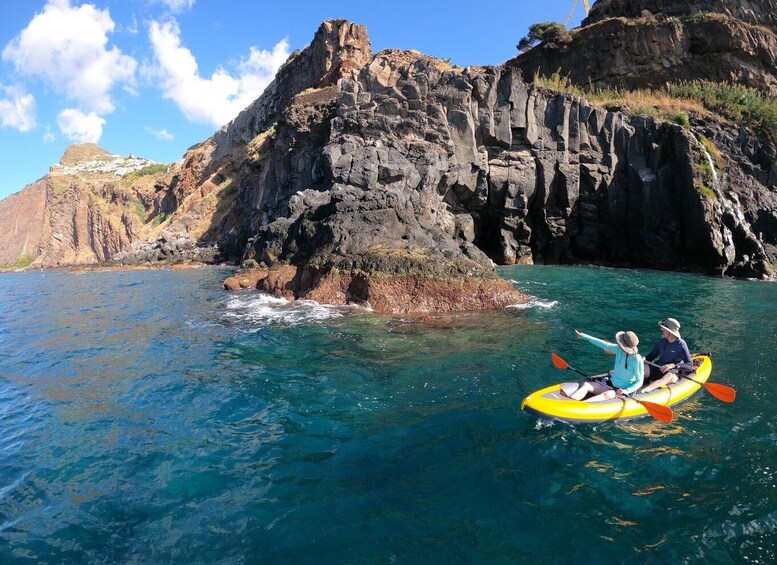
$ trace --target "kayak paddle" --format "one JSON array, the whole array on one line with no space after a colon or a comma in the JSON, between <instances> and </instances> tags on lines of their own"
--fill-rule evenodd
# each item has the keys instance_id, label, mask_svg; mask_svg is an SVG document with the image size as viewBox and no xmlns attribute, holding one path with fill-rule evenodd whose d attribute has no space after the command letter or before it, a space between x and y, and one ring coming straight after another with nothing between
<instances>
[{"instance_id":1,"label":"kayak paddle","mask_svg":"<svg viewBox=\"0 0 777 565\"><path fill-rule=\"evenodd\" d=\"M670 370L679 377L684 378L702 386L715 397L722 401L730 403L734 402L736 395L736 390L729 386L717 383L711 383L698 381L688 376L681 373L677 370ZM661 367L658 364L646 361L647 364L656 367Z\"/></svg>"},{"instance_id":2,"label":"kayak paddle","mask_svg":"<svg viewBox=\"0 0 777 565\"><path fill-rule=\"evenodd\" d=\"M673 420L673 411L669 407L646 401L637 399L628 395L623 395L628 398L642 405L651 416L663 422L668 423ZM580 371L569 365L566 361L556 354L552 352L552 361L555 367L561 369L568 369L581 375L588 379L592 379L590 376Z\"/></svg>"}]
</instances>

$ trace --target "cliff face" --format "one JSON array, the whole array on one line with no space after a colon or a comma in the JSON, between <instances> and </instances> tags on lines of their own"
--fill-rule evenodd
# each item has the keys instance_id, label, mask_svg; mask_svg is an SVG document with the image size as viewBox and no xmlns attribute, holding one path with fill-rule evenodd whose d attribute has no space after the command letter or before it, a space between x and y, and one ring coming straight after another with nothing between
<instances>
[{"instance_id":1,"label":"cliff face","mask_svg":"<svg viewBox=\"0 0 777 565\"><path fill-rule=\"evenodd\" d=\"M120 254L132 249L153 262L175 255L170 244L167 254L156 255L168 238L162 230L168 222L164 204L169 200L169 181L165 181L167 167L133 156L124 157L112 154L92 143L69 146L60 162L52 166L48 174L16 194L0 202L0 266L31 265L35 267L94 264L108 261ZM181 248L174 258L184 260L187 255L197 255L193 241L179 242ZM141 243L150 237L154 243ZM204 253L211 260L213 253Z\"/></svg>"},{"instance_id":2,"label":"cliff face","mask_svg":"<svg viewBox=\"0 0 777 565\"><path fill-rule=\"evenodd\" d=\"M493 264L586 262L677 269L751 277L768 277L774 274L777 239L777 150L733 124L708 116L688 128L599 108L572 96L539 89L524 81L529 63L546 50L540 47L499 67L458 68L414 51L387 50L373 56L365 28L343 20L323 23L309 47L287 62L262 96L214 136L188 151L181 162L146 182L96 182L81 193L71 186L53 219L49 196L42 240L54 241L53 232L64 234L69 251L43 246L45 257L78 257L72 241L89 241L95 260L110 256L122 263L157 261L185 249L217 243L223 254L256 267L225 282L228 288L258 287L280 296L313 298L324 302L369 304L379 311L442 310L496 307L525 299L495 275ZM612 15L642 8L638 2L598 2L588 25L574 35L600 42L601 60L589 71L607 82L622 77L616 60L639 55L647 63L634 72L672 77L672 64L656 66L643 47L663 51L652 32L679 33L672 16L640 14L636 20ZM722 11L726 24L745 26L759 49L769 49L770 28L754 29L761 16ZM143 216L133 219L126 208L133 198L142 203ZM120 204L121 216L103 214L102 201ZM731 40L728 29L705 38L708 43ZM89 229L70 235L63 224L75 221ZM722 155L712 155L701 141L702 134ZM630 33L645 33L644 41L630 44ZM578 55L569 50L563 64L573 65ZM760 85L768 89L772 79L765 71ZM610 24L619 32L597 37Z\"/></svg>"},{"instance_id":3,"label":"cliff face","mask_svg":"<svg viewBox=\"0 0 777 565\"><path fill-rule=\"evenodd\" d=\"M680 17L705 13L716 13L730 16L749 24L766 27L777 33L777 0L687 0L683 1L673 0L596 0L587 18L583 20L582 25L586 26L608 18L619 17L637 19L646 13L659 14L672 17Z\"/></svg>"},{"instance_id":4,"label":"cliff face","mask_svg":"<svg viewBox=\"0 0 777 565\"><path fill-rule=\"evenodd\" d=\"M561 45L541 45L517 57L513 63L522 69L524 80L531 81L537 73L546 76L558 71L580 86L605 87L611 86L629 89L662 86L669 82L700 80L716 82L733 82L777 94L777 2L773 0L705 0L689 1L667 0L598 0L580 28L573 30L571 42Z\"/></svg>"},{"instance_id":5,"label":"cliff face","mask_svg":"<svg viewBox=\"0 0 777 565\"><path fill-rule=\"evenodd\" d=\"M288 283L296 292L307 293L323 271L383 272L392 270L386 253L429 253L420 263L429 269L454 264L456 272L479 276L490 271L488 257L499 263L548 263L590 261L761 277L773 273L774 209L771 196L776 176L771 149L733 127L712 121L703 131L737 163L718 170L694 134L677 126L600 109L573 97L539 90L523 82L519 66L456 69L419 53L389 50L376 55L358 71L342 77L336 89L327 86L298 93L284 112L271 118L255 109L268 107L261 99L220 135L225 139L248 138L229 133L247 122L273 124L232 155L243 155L240 196L246 245L242 257L271 265L280 262L303 266L308 274Z\"/></svg>"},{"instance_id":6,"label":"cliff face","mask_svg":"<svg viewBox=\"0 0 777 565\"><path fill-rule=\"evenodd\" d=\"M20 192L0 201L0 228L0 265L8 265L18 261L24 261L28 256L31 260L41 240L41 235L46 198L46 184L44 180L40 180L26 187Z\"/></svg>"}]
</instances>

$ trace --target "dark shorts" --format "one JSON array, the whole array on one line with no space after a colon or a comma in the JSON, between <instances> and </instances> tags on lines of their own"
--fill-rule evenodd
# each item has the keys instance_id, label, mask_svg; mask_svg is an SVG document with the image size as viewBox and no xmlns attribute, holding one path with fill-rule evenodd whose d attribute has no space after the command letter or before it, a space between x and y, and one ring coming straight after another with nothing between
<instances>
[{"instance_id":1,"label":"dark shorts","mask_svg":"<svg viewBox=\"0 0 777 565\"><path fill-rule=\"evenodd\" d=\"M612 388L615 388L612 383L609 375L601 375L603 376L596 377L594 380Z\"/></svg>"},{"instance_id":2,"label":"dark shorts","mask_svg":"<svg viewBox=\"0 0 777 565\"><path fill-rule=\"evenodd\" d=\"M645 380L645 384L648 384L650 382L656 381L668 373L662 373L660 368L652 365L645 365L650 369L650 373Z\"/></svg>"},{"instance_id":3,"label":"dark shorts","mask_svg":"<svg viewBox=\"0 0 777 565\"><path fill-rule=\"evenodd\" d=\"M645 380L645 385L649 382L657 380L665 374L661 372L660 367L656 367L652 365L646 365L649 369L649 374Z\"/></svg>"}]
</instances>

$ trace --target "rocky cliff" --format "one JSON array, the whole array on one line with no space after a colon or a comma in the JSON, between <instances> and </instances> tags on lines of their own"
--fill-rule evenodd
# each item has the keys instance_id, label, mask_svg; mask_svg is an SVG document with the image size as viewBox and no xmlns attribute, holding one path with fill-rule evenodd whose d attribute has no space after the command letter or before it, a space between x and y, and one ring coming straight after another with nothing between
<instances>
[{"instance_id":1,"label":"rocky cliff","mask_svg":"<svg viewBox=\"0 0 777 565\"><path fill-rule=\"evenodd\" d=\"M202 249L195 244L201 234L197 233L190 237L172 237L164 232L170 212L164 204L170 199L168 169L176 170L139 157L114 155L94 144L82 144L69 147L58 164L53 165L47 175L19 192L0 202L0 266L12 267L19 266L46 267L103 263L128 255L150 262L196 260L213 260L215 251L212 247ZM184 206L175 206L183 214Z\"/></svg>"},{"instance_id":2,"label":"rocky cliff","mask_svg":"<svg viewBox=\"0 0 777 565\"><path fill-rule=\"evenodd\" d=\"M433 266L465 261L456 272L477 274L488 271L488 258L503 264L589 261L758 277L770 276L774 270L773 191L775 179L771 148L730 124L712 120L702 129L730 158L721 171L695 133L665 122L600 109L579 98L538 89L523 81L521 67L513 62L500 67L457 69L414 51L383 51L339 80L336 88L324 85L298 93L280 115L258 110L272 105L263 97L220 134L221 139L234 140L228 152L252 163L240 173L243 228L247 238L242 257L271 265L280 263L304 266L305 271L287 285L304 294L324 271L391 272L384 255L430 253L415 264ZM263 131L249 130L245 124L271 124Z\"/></svg>"},{"instance_id":3,"label":"rocky cliff","mask_svg":"<svg viewBox=\"0 0 777 565\"><path fill-rule=\"evenodd\" d=\"M536 73L547 76L557 71L579 85L590 87L617 87L629 89L662 86L671 82L698 80L721 82L729 81L777 94L777 0L655 0L598 0L580 28L573 30L568 41L538 46L517 58L515 64L522 69L524 80L531 81Z\"/></svg>"},{"instance_id":4,"label":"rocky cliff","mask_svg":"<svg viewBox=\"0 0 777 565\"><path fill-rule=\"evenodd\" d=\"M343 20L323 23L309 46L286 63L263 95L218 133L194 148L144 190L122 185L123 198L107 192L102 198L123 203L134 193L141 202L146 217L141 229L122 227L127 238L103 252L124 263L158 260L164 246L179 240L202 246L217 243L222 253L249 267L224 283L229 288L257 287L277 295L336 303L360 303L385 312L425 311L498 307L525 299L495 275L493 264L590 262L684 270L749 277L773 277L777 239L777 150L744 128L710 114L694 117L691 128L596 106L579 97L538 88L525 80L536 61L554 57L543 45L502 66L458 68L415 51L387 50L373 55L365 28ZM598 66L588 70L607 84L620 84L618 62L637 54L647 62L643 47L660 50L651 32L687 24L698 13L673 14L668 7L688 3L664 2L667 14L645 14L638 2L598 2L587 26L573 35L601 42ZM703 13L710 21L743 26L758 45L750 53L757 58L770 49L771 20L751 11ZM640 67L633 59L634 72L671 80L674 63ZM708 41L728 41L733 28L710 28ZM572 66L580 55L570 48L556 60ZM148 218L162 218L164 231L150 229ZM769 91L772 79L765 71L758 86ZM630 44L632 31L645 34L643 43ZM741 76L756 81L754 68L743 67ZM64 219L79 217L76 211L63 210ZM637 18L623 14L640 8ZM100 234L94 241L114 241ZM685 40L670 45L689 47Z\"/></svg>"}]
</instances>

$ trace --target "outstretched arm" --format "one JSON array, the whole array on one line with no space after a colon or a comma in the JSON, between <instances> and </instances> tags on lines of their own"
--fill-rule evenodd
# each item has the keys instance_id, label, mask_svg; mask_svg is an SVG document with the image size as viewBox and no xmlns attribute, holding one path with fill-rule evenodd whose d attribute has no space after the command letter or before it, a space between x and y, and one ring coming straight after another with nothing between
<instances>
[{"instance_id":1,"label":"outstretched arm","mask_svg":"<svg viewBox=\"0 0 777 565\"><path fill-rule=\"evenodd\" d=\"M606 341L575 330L576 336L587 341L600 348L611 353L617 353L619 348L617 344Z\"/></svg>"}]
</instances>

